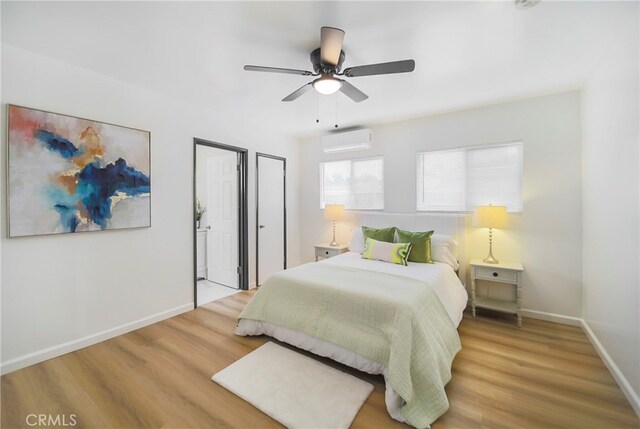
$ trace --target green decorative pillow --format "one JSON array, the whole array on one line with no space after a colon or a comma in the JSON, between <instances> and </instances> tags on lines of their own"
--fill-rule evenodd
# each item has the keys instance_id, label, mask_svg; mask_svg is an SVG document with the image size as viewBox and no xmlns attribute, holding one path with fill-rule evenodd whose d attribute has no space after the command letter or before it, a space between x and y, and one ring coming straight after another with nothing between
<instances>
[{"instance_id":1,"label":"green decorative pillow","mask_svg":"<svg viewBox=\"0 0 640 429\"><path fill-rule=\"evenodd\" d=\"M411 243L390 243L376 240L367 237L365 240L365 247L362 256L366 259L374 259L401 265L407 266L407 260L412 248Z\"/></svg>"},{"instance_id":2,"label":"green decorative pillow","mask_svg":"<svg viewBox=\"0 0 640 429\"><path fill-rule=\"evenodd\" d=\"M434 263L431 254L431 237L434 231L420 232L413 232L396 229L394 241L398 243L411 243L412 245L408 260L412 262L429 263Z\"/></svg>"},{"instance_id":3,"label":"green decorative pillow","mask_svg":"<svg viewBox=\"0 0 640 429\"><path fill-rule=\"evenodd\" d=\"M396 227L383 228L379 229L365 226L362 226L362 229L365 240L367 238L371 238L375 240L384 242L393 243Z\"/></svg>"}]
</instances>

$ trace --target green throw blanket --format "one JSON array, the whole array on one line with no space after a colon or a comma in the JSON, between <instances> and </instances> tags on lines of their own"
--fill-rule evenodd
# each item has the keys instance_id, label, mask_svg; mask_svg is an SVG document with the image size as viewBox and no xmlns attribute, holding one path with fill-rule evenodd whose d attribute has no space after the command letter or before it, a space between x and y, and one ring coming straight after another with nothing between
<instances>
[{"instance_id":1,"label":"green throw blanket","mask_svg":"<svg viewBox=\"0 0 640 429\"><path fill-rule=\"evenodd\" d=\"M381 364L388 368L387 381L405 402L400 411L410 424L418 428L427 427L448 409L448 402L444 387L451 377L451 364L461 345L456 329L440 300L428 283L405 277L324 263L310 263L275 274L267 279L241 313L238 319L253 319L292 329L343 347Z\"/></svg>"}]
</instances>

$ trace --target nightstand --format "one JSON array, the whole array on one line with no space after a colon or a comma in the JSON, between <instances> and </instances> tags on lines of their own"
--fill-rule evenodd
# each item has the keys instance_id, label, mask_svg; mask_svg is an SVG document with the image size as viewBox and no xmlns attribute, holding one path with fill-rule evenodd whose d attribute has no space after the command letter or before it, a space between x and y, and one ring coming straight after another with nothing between
<instances>
[{"instance_id":1,"label":"nightstand","mask_svg":"<svg viewBox=\"0 0 640 429\"><path fill-rule=\"evenodd\" d=\"M315 245L315 259L317 262L319 258L329 258L344 253L348 251L348 246L346 245L331 246L327 244L321 245Z\"/></svg>"},{"instance_id":2,"label":"nightstand","mask_svg":"<svg viewBox=\"0 0 640 429\"><path fill-rule=\"evenodd\" d=\"M525 270L520 262L511 262L507 261L494 264L485 263L480 259L473 259L470 261L471 269L471 296L472 314L475 319L476 313L476 308L482 308L516 315L518 327L522 327L522 272ZM515 288L515 301L500 300L484 297L476 297L476 280L482 280L513 285Z\"/></svg>"}]
</instances>

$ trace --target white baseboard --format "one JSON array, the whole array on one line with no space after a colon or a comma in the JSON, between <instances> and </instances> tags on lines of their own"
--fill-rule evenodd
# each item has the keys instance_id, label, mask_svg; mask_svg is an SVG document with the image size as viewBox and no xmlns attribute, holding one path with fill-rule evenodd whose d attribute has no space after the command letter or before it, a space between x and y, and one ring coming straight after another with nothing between
<instances>
[{"instance_id":1,"label":"white baseboard","mask_svg":"<svg viewBox=\"0 0 640 429\"><path fill-rule=\"evenodd\" d=\"M18 357L5 362L0 363L0 374L4 375L22 368L48 360L112 338L188 311L193 310L193 303L189 303L129 323L88 336Z\"/></svg>"},{"instance_id":2,"label":"white baseboard","mask_svg":"<svg viewBox=\"0 0 640 429\"><path fill-rule=\"evenodd\" d=\"M585 320L581 318L537 311L535 310L523 309L522 312L525 317L553 322L568 325L581 327L594 347L607 368L636 413L640 418L640 398L618 367L606 351Z\"/></svg>"},{"instance_id":3,"label":"white baseboard","mask_svg":"<svg viewBox=\"0 0 640 429\"><path fill-rule=\"evenodd\" d=\"M523 316L535 319L548 321L557 323L562 324L574 326L582 326L582 319L575 317L556 314L527 309L523 309L522 312Z\"/></svg>"},{"instance_id":4,"label":"white baseboard","mask_svg":"<svg viewBox=\"0 0 640 429\"><path fill-rule=\"evenodd\" d=\"M640 398L634 390L626 378L615 363L611 358L586 321L582 319L582 327L590 341L605 364L609 371L628 400L636 413L640 418Z\"/></svg>"},{"instance_id":5,"label":"white baseboard","mask_svg":"<svg viewBox=\"0 0 640 429\"><path fill-rule=\"evenodd\" d=\"M22 368L78 350L166 319L193 309L193 303L188 303L175 308L92 335L35 352L4 362L0 363L0 374L4 375ZM532 310L522 309L523 316L573 326L581 326L592 344L630 403L638 416L640 416L640 398L628 381L606 351L587 323L584 319ZM255 283L250 283L249 288L256 288Z\"/></svg>"},{"instance_id":6,"label":"white baseboard","mask_svg":"<svg viewBox=\"0 0 640 429\"><path fill-rule=\"evenodd\" d=\"M249 291L251 289L253 289L257 287L256 285L256 282L251 282L253 283L249 283L248 287Z\"/></svg>"}]
</instances>

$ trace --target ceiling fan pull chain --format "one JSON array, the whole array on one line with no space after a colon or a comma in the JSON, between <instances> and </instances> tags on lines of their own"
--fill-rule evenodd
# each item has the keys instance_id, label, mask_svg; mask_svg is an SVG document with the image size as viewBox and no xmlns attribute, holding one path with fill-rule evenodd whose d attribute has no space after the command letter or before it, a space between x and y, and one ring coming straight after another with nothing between
<instances>
[{"instance_id":1,"label":"ceiling fan pull chain","mask_svg":"<svg viewBox=\"0 0 640 429\"><path fill-rule=\"evenodd\" d=\"M336 93L335 98L335 128L338 128L338 96Z\"/></svg>"},{"instance_id":2,"label":"ceiling fan pull chain","mask_svg":"<svg viewBox=\"0 0 640 429\"><path fill-rule=\"evenodd\" d=\"M319 123L319 96L320 95L316 94L316 123Z\"/></svg>"}]
</instances>

